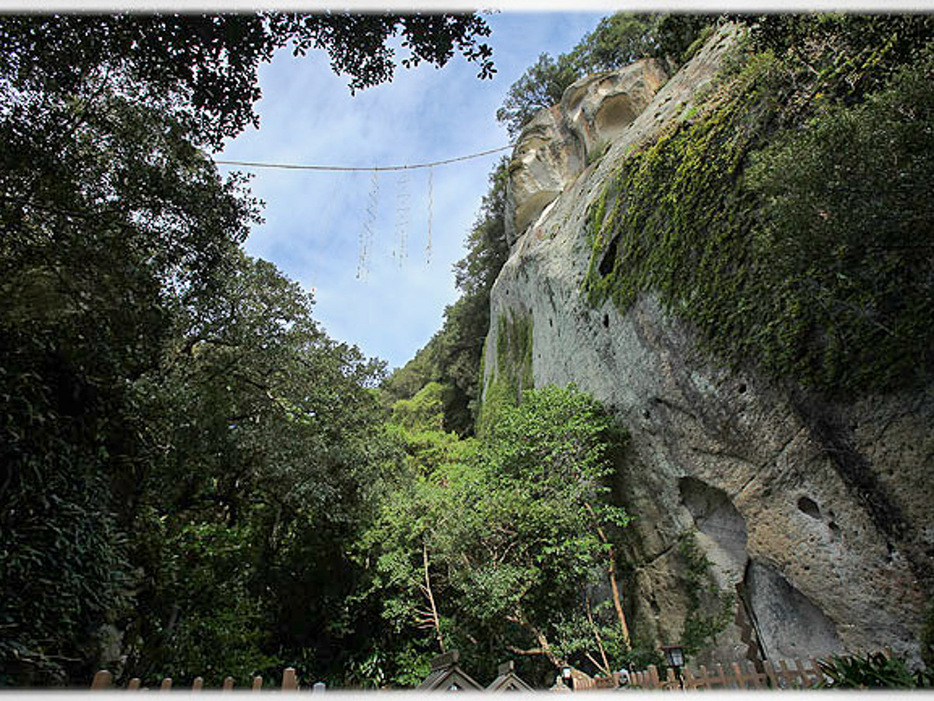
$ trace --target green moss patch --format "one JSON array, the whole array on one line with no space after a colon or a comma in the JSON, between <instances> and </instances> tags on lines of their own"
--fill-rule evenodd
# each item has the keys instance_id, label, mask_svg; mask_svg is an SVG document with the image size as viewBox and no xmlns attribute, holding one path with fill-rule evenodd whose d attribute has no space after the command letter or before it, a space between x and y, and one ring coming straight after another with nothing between
<instances>
[{"instance_id":1,"label":"green moss patch","mask_svg":"<svg viewBox=\"0 0 934 701\"><path fill-rule=\"evenodd\" d=\"M691 118L671 128L650 145L627 158L590 209L587 222L592 251L582 290L594 307L609 299L624 313L642 292L655 292L667 310L694 323L710 349L733 364L751 362L771 374L831 393L887 389L924 380L931 365L934 342L934 210L928 190L934 174L934 87L931 55L895 74L886 89L855 105L817 102L805 122L799 105L793 115L784 102L794 72L770 53L753 55L742 69L719 85Z\"/></svg>"},{"instance_id":2,"label":"green moss patch","mask_svg":"<svg viewBox=\"0 0 934 701\"><path fill-rule=\"evenodd\" d=\"M532 370L533 322L532 313L511 310L497 318L496 368L487 385L477 423L477 433L482 436L503 406L517 406L521 400L523 391L534 388L534 379Z\"/></svg>"}]
</instances>

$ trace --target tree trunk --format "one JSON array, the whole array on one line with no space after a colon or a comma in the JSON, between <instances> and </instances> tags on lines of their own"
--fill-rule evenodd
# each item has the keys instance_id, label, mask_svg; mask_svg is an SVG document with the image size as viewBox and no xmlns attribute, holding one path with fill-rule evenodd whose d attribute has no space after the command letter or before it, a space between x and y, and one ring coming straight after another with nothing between
<instances>
[{"instance_id":1,"label":"tree trunk","mask_svg":"<svg viewBox=\"0 0 934 701\"><path fill-rule=\"evenodd\" d=\"M556 656L549 643L545 635L535 626L528 621L523 612L520 610L514 615L509 617L510 620L524 628L534 636L540 647L527 650L523 650L519 648L510 647L509 650L515 654L526 655L544 655L557 669L566 666L566 661Z\"/></svg>"},{"instance_id":2,"label":"tree trunk","mask_svg":"<svg viewBox=\"0 0 934 701\"><path fill-rule=\"evenodd\" d=\"M588 652L587 655L591 660L602 672L608 676L611 674L610 666L599 630L593 617L590 604L590 598L588 594L585 600L587 617L592 629L601 657L603 664L598 663Z\"/></svg>"},{"instance_id":3,"label":"tree trunk","mask_svg":"<svg viewBox=\"0 0 934 701\"><path fill-rule=\"evenodd\" d=\"M607 566L614 606L623 637L627 650L631 649L631 640L629 630L624 612L622 606L616 574L615 559L615 552L612 545L608 540L601 528L597 524L596 515L589 503L585 503L584 506L594 521L595 529L601 542L609 546L608 559L608 566Z\"/></svg>"},{"instance_id":4,"label":"tree trunk","mask_svg":"<svg viewBox=\"0 0 934 701\"><path fill-rule=\"evenodd\" d=\"M446 652L440 626L440 622L431 586L429 571L429 560L428 556L427 545L423 539L423 565L425 581L424 591L430 605L432 621L440 651L443 655Z\"/></svg>"}]
</instances>

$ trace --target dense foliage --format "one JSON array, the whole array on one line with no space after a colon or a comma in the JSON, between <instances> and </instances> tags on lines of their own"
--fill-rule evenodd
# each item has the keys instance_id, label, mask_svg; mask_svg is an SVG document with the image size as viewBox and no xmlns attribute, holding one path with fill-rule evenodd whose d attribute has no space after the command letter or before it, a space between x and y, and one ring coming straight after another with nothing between
<instances>
[{"instance_id":1,"label":"dense foliage","mask_svg":"<svg viewBox=\"0 0 934 701\"><path fill-rule=\"evenodd\" d=\"M425 676L430 655L457 648L471 668L489 676L501 660L518 654L525 674L541 683L549 681L548 671L567 662L606 672L625 662L629 641L609 603L591 600L593 588L607 586L612 546L606 534L626 524L625 512L607 503L605 480L612 469L612 453L625 439L596 401L574 390L551 387L527 392L520 406L502 406L492 430L481 439L462 439L438 429L443 405L430 384L419 395L420 421L407 412L406 425L397 429L408 458L380 496L377 517L361 542L361 554L374 573L372 596L378 597L389 628L378 649L385 680L398 684L412 681L413 660L420 660L419 672Z\"/></svg>"},{"instance_id":2,"label":"dense foliage","mask_svg":"<svg viewBox=\"0 0 934 701\"><path fill-rule=\"evenodd\" d=\"M928 670L909 671L906 661L899 657L888 656L882 653L869 653L865 657L853 656L832 656L817 662L825 678L821 688L840 689L929 689L934 685L934 678Z\"/></svg>"},{"instance_id":3,"label":"dense foliage","mask_svg":"<svg viewBox=\"0 0 934 701\"><path fill-rule=\"evenodd\" d=\"M269 61L276 50L288 46L298 56L312 49L325 49L335 72L348 76L351 90L367 88L392 79L396 61L394 43L398 38L406 52L400 63L409 68L424 61L441 67L457 52L479 65L482 79L493 75L492 49L476 40L491 33L480 15L421 14L401 15L385 13L356 14L331 12L318 14L259 13L255 14L195 15L124 14L101 17L89 14L6 16L0 24L0 71L11 79L17 91L39 91L77 98L101 88L117 89L135 99L157 104L218 145L223 137L238 134L247 124L259 124L252 106L260 96L257 71L260 63ZM25 96L6 94L11 101Z\"/></svg>"},{"instance_id":4,"label":"dense foliage","mask_svg":"<svg viewBox=\"0 0 934 701\"><path fill-rule=\"evenodd\" d=\"M221 284L222 307L208 316L196 313L179 320L186 325L160 375L137 383L159 454L137 486L141 494L133 529L145 548L135 559L152 566L152 581L137 594L138 607L168 614L168 619L144 618L136 623L133 664L140 675L162 673L182 679L201 674L215 682L234 669L242 676L315 651L316 658L298 657L305 672L328 673L344 643L340 609L354 571L342 545L353 538L360 517L362 477L378 457L380 412L370 387L380 378L380 367L354 349L327 339L311 318L311 299L266 262L246 260Z\"/></svg>"},{"instance_id":5,"label":"dense foliage","mask_svg":"<svg viewBox=\"0 0 934 701\"><path fill-rule=\"evenodd\" d=\"M735 362L757 363L774 374L831 393L891 388L915 382L930 370L932 339L932 222L928 186L932 174L932 59L929 17L878 18L819 16L789 21L796 48L780 58L762 46L781 45L783 22L764 20L737 64L746 66L724 77L703 103L659 139L627 161L591 213L593 254L585 288L595 303L609 296L623 309L642 291L655 290L667 307L695 322L712 347Z\"/></svg>"},{"instance_id":6,"label":"dense foliage","mask_svg":"<svg viewBox=\"0 0 934 701\"><path fill-rule=\"evenodd\" d=\"M244 257L238 249L259 212L241 177L222 178L205 152L255 121L256 67L280 47L323 48L356 89L391 78L394 37L402 37L406 63L445 63L456 49L490 75L489 49L476 41L489 31L478 15L330 15L223 15L6 16L0 19L0 228L0 504L0 684L86 683L95 666L119 660L124 675L172 673L183 681L198 672L214 683L224 674L246 675L287 661L307 673L328 674L359 628L343 606L357 574L343 545L362 518L361 471L383 460L375 393L382 368L323 335L311 318L311 300L267 264Z\"/></svg>"}]
</instances>

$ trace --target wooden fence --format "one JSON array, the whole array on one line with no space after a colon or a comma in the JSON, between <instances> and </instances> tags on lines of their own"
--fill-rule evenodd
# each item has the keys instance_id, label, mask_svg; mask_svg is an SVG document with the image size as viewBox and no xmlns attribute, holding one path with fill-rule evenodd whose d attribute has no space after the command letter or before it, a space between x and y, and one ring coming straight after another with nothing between
<instances>
[{"instance_id":1,"label":"wooden fence","mask_svg":"<svg viewBox=\"0 0 934 701\"><path fill-rule=\"evenodd\" d=\"M680 682L673 668L668 668L663 679L655 665L649 665L645 670L631 673L628 687L649 690L681 690L711 689L790 689L795 690L815 688L828 678L821 672L817 659L811 658L804 662L795 658L792 668L786 660L780 660L777 666L768 660L762 664L763 671L758 671L751 662L731 663L726 670L722 664L716 664L712 671L700 664L697 671L685 666ZM584 674L574 676L573 691L592 691L614 689L620 687L620 672L609 676L592 678ZM112 687L113 677L109 671L101 670L94 675L91 690L101 690ZM297 691L299 687L295 669L291 667L284 669L281 691ZM253 691L261 690L263 682L262 676L254 676L251 685ZM233 677L227 677L222 684L222 691L234 690ZM158 687L162 690L173 689L172 679L166 676ZM127 690L137 690L141 688L139 678L133 678L128 683ZM197 691L203 688L203 679L197 676L190 690ZM324 684L315 684L313 691L324 691ZM884 650L885 657L891 657L891 650Z\"/></svg>"},{"instance_id":2,"label":"wooden fence","mask_svg":"<svg viewBox=\"0 0 934 701\"><path fill-rule=\"evenodd\" d=\"M779 660L777 667L770 661L762 662L762 671L758 671L751 662L731 663L728 670L718 663L713 671L707 669L701 664L696 672L685 666L680 683L673 669L668 668L664 679L660 678L657 668L649 664L648 669L630 674L630 686L645 689L660 689L664 690L679 689L683 686L684 690L705 689L812 689L831 679L822 672L818 661L812 657L803 663L800 659L795 659L793 669L787 660ZM609 678L601 684L592 688L606 688L614 682ZM885 648L881 652L887 659L893 656L891 649ZM618 683L618 674L614 674L613 679Z\"/></svg>"},{"instance_id":3,"label":"wooden fence","mask_svg":"<svg viewBox=\"0 0 934 701\"><path fill-rule=\"evenodd\" d=\"M709 670L702 664L697 672L688 667L683 668L681 683L677 678L673 669L668 667L666 676L662 678L653 664L645 670L631 674L630 686L646 689L680 689L682 684L685 690L706 689L805 689L818 687L826 679L816 660L812 658L803 663L800 659L794 660L794 668L785 660L780 660L777 667L769 661L763 662L763 671L757 671L751 662L739 663L733 662L726 670L722 664L717 664L713 670Z\"/></svg>"},{"instance_id":4,"label":"wooden fence","mask_svg":"<svg viewBox=\"0 0 934 701\"><path fill-rule=\"evenodd\" d=\"M100 670L94 676L91 686L91 690L101 690L111 688L113 681L113 674L106 670ZM284 669L281 688L282 691L297 691L299 687L295 670L292 666ZM253 676L250 689L257 691L262 690L263 676ZM136 676L130 680L127 686L127 690L139 690L146 687L141 687L141 680ZM160 690L167 691L173 689L173 680L169 677L164 677L159 686ZM234 687L234 679L229 676L223 680L221 691L232 691ZM193 681L190 691L200 691L203 687L203 677L196 677Z\"/></svg>"}]
</instances>

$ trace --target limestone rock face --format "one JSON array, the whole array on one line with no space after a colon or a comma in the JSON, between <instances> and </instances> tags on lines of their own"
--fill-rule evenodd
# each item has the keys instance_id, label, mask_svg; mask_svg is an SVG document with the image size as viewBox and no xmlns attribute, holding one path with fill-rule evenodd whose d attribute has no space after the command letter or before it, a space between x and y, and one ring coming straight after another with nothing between
<instances>
[{"instance_id":1,"label":"limestone rock face","mask_svg":"<svg viewBox=\"0 0 934 701\"><path fill-rule=\"evenodd\" d=\"M619 70L586 77L572 84L565 92L559 105L539 112L523 130L512 158L507 194L509 202L506 219L507 239L511 246L517 237L584 169L599 153L622 133L645 108L668 77L655 59L645 59Z\"/></svg>"},{"instance_id":2,"label":"limestone rock face","mask_svg":"<svg viewBox=\"0 0 934 701\"><path fill-rule=\"evenodd\" d=\"M615 494L636 519L626 530L627 558L636 565L624 594L631 624L647 646L679 641L691 612L710 615L718 605L726 607L729 620L703 662L740 660L756 650L772 659L889 647L917 658L923 616L932 582L934 475L934 389L870 398L845 406L827 404L783 388L752 372L730 371L701 350L690 327L666 315L652 295L643 296L621 316L611 302L594 309L579 294L591 250L585 236L587 210L629 148L653 136L690 109L695 92L715 74L738 29L726 26L661 89L647 87L663 75L649 62L638 68L646 105L627 126L608 116L614 138L604 158L586 163L600 137L601 109L620 115L631 108L607 86L622 84L604 75L573 85L559 109L540 114L518 146L512 188L517 239L491 294L491 331L487 339L484 386L506 369L497 367L499 319L531 318L531 373L536 386L574 384L599 398L630 431L630 446L616 473ZM720 596L690 590L698 572L684 544L693 542L706 561L704 576Z\"/></svg>"}]
</instances>

